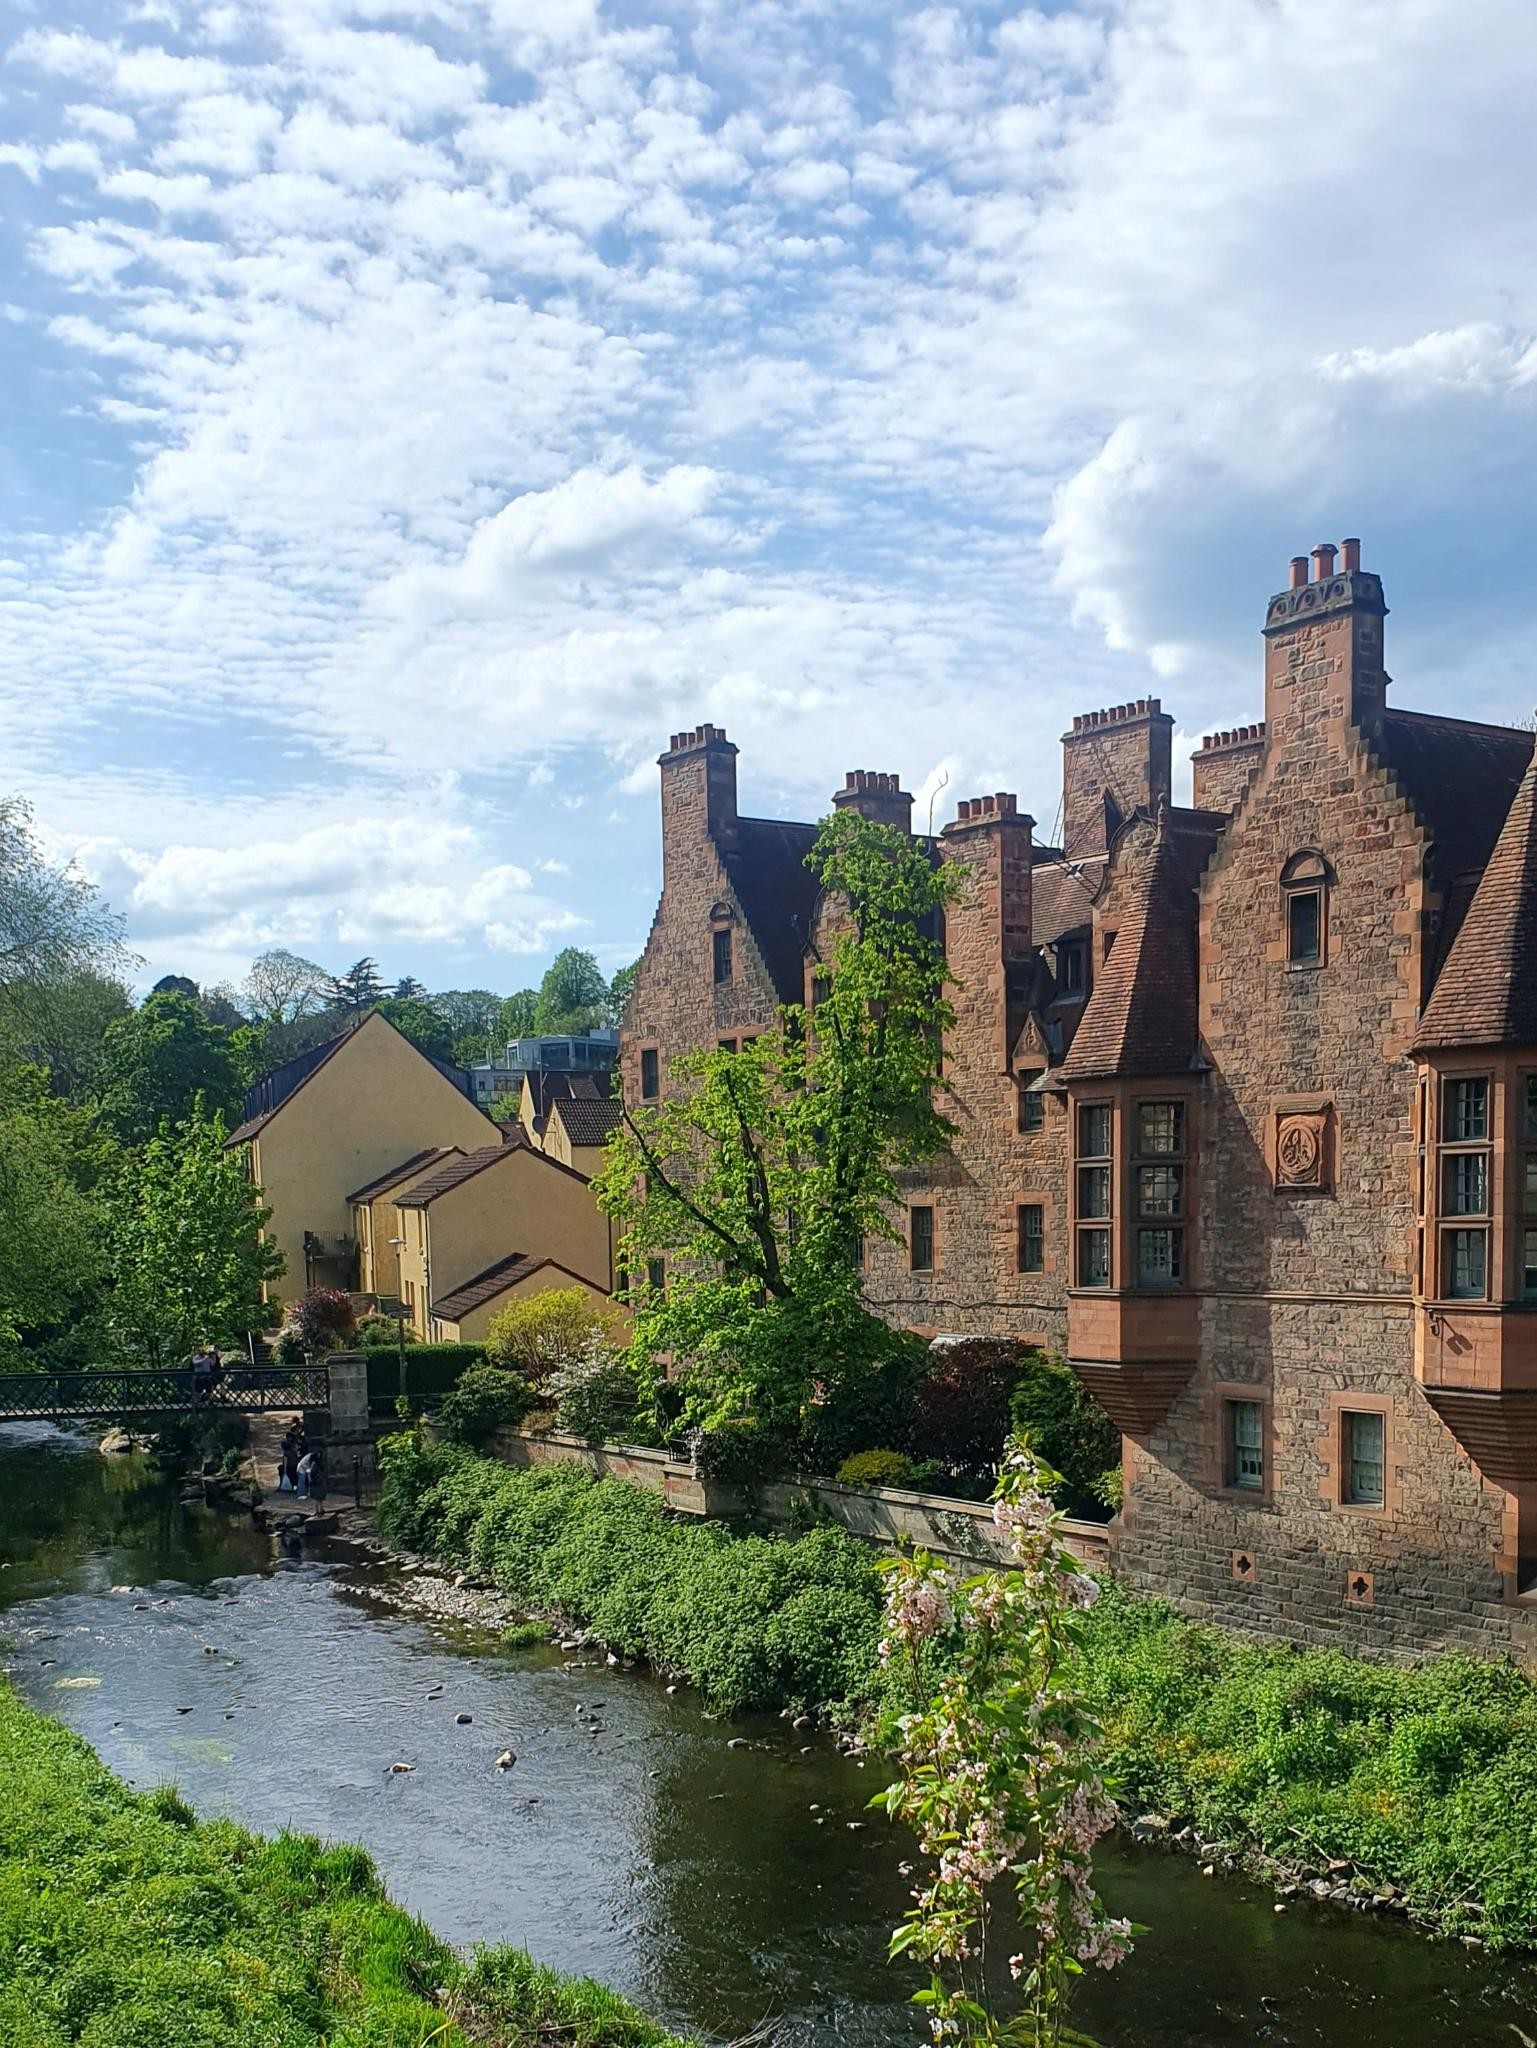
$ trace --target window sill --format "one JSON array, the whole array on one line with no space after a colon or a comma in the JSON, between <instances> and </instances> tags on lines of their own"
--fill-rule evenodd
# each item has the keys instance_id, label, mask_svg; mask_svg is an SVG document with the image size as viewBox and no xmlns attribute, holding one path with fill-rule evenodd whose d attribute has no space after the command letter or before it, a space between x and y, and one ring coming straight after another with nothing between
<instances>
[{"instance_id":1,"label":"window sill","mask_svg":"<svg viewBox=\"0 0 1537 2048\"><path fill-rule=\"evenodd\" d=\"M1292 974L1320 972L1326 964L1323 959L1305 961L1289 961L1285 963L1287 972Z\"/></svg>"}]
</instances>

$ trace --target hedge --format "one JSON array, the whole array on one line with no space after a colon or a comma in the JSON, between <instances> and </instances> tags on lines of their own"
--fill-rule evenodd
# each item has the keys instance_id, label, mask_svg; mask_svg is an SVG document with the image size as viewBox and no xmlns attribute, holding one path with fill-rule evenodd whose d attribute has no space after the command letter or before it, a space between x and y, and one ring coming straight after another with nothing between
<instances>
[{"instance_id":1,"label":"hedge","mask_svg":"<svg viewBox=\"0 0 1537 2048\"><path fill-rule=\"evenodd\" d=\"M1298 1869L1344 1859L1375 1890L1392 1885L1422 1920L1503 1947L1537 1947L1537 1686L1513 1664L1448 1655L1411 1668L1245 1639L1186 1621L1161 1602L1132 1598L1111 1583L1086 1619L1086 1684L1106 1727L1110 1763L1129 1814L1149 1809L1242 1852L1258 1852ZM882 1594L875 1550L835 1527L790 1539L772 1539L674 1519L648 1491L568 1465L515 1470L445 1445L423 1451L412 1436L390 1442L378 1522L389 1540L474 1570L530 1609L583 1622L612 1647L693 1681L717 1708L801 1706L858 1715L878 1728L891 1704L878 1658Z\"/></svg>"},{"instance_id":2,"label":"hedge","mask_svg":"<svg viewBox=\"0 0 1537 2048\"><path fill-rule=\"evenodd\" d=\"M415 1404L435 1404L454 1387L463 1371L486 1360L485 1346L472 1343L408 1343L405 1347L407 1370L407 1394ZM397 1348L371 1347L366 1350L369 1405L375 1413L392 1413L399 1393L399 1356Z\"/></svg>"},{"instance_id":3,"label":"hedge","mask_svg":"<svg viewBox=\"0 0 1537 2048\"><path fill-rule=\"evenodd\" d=\"M668 2048L668 2034L595 1983L558 1977L515 1950L490 1951L470 1965L386 1897L366 1851L293 1834L265 1839L225 1821L199 1822L172 1790L134 1794L108 1772L84 1741L27 1708L0 1684L0 1752L5 1758L5 1796L0 1802L0 2040L13 2048L281 2048L484 2048L557 2038L575 2048ZM445 1987L440 2004L423 1987Z\"/></svg>"}]
</instances>

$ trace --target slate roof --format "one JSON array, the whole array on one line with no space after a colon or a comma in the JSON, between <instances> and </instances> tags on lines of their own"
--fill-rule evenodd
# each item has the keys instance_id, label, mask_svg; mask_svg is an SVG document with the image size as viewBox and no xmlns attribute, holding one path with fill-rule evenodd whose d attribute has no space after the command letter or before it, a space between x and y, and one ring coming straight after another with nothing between
<instances>
[{"instance_id":1,"label":"slate roof","mask_svg":"<svg viewBox=\"0 0 1537 2048\"><path fill-rule=\"evenodd\" d=\"M409 1157L346 1197L349 1204L366 1203L383 1193L413 1172L450 1153L459 1153L462 1147L429 1147Z\"/></svg>"},{"instance_id":2,"label":"slate roof","mask_svg":"<svg viewBox=\"0 0 1537 2048\"><path fill-rule=\"evenodd\" d=\"M584 1277L552 1258L515 1252L495 1263L430 1305L429 1314L440 1321L457 1322L465 1315L495 1299L529 1276L550 1265L579 1283Z\"/></svg>"},{"instance_id":3,"label":"slate roof","mask_svg":"<svg viewBox=\"0 0 1537 2048\"><path fill-rule=\"evenodd\" d=\"M600 1100L612 1093L614 1077L612 1070L575 1072L561 1069L529 1069L525 1075L531 1094L535 1130L541 1134L555 1101L575 1099Z\"/></svg>"},{"instance_id":4,"label":"slate roof","mask_svg":"<svg viewBox=\"0 0 1537 2048\"><path fill-rule=\"evenodd\" d=\"M798 1003L804 999L804 950L809 940L819 885L806 860L819 829L813 824L739 817L733 846L716 843L724 868L781 1002Z\"/></svg>"},{"instance_id":5,"label":"slate roof","mask_svg":"<svg viewBox=\"0 0 1537 2048\"><path fill-rule=\"evenodd\" d=\"M1126 876L1112 950L1097 966L1093 989L1062 1068L1067 1079L1125 1076L1166 1076L1189 1071L1198 1048L1196 887L1226 819L1225 814L1169 809L1158 820L1151 844ZM1110 907L1118 885L1112 864Z\"/></svg>"},{"instance_id":6,"label":"slate roof","mask_svg":"<svg viewBox=\"0 0 1537 2048\"><path fill-rule=\"evenodd\" d=\"M595 1147L603 1145L610 1134L621 1122L623 1114L622 1104L612 1098L562 1100L555 1104L552 1112L562 1123L573 1147Z\"/></svg>"},{"instance_id":7,"label":"slate roof","mask_svg":"<svg viewBox=\"0 0 1537 2048\"><path fill-rule=\"evenodd\" d=\"M1537 1044L1537 762L1526 769L1487 864L1447 954L1416 1035L1417 1049Z\"/></svg>"},{"instance_id":8,"label":"slate roof","mask_svg":"<svg viewBox=\"0 0 1537 2048\"><path fill-rule=\"evenodd\" d=\"M1065 933L1090 923L1093 900L1106 866L1101 859L1065 865L1055 862L1034 865L1032 872L1032 940L1035 945L1050 945Z\"/></svg>"}]
</instances>

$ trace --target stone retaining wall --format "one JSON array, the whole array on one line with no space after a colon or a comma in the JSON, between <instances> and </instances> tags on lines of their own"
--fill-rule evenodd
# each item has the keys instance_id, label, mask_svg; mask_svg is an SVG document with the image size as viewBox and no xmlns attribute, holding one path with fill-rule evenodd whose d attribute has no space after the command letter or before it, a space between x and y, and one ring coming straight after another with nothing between
<instances>
[{"instance_id":1,"label":"stone retaining wall","mask_svg":"<svg viewBox=\"0 0 1537 2048\"><path fill-rule=\"evenodd\" d=\"M829 1479L799 1476L761 1484L752 1490L725 1489L702 1481L687 1462L672 1460L665 1451L643 1447L589 1443L580 1438L554 1433L531 1435L507 1429L489 1439L487 1453L514 1467L575 1462L600 1475L624 1479L660 1494L668 1506L681 1513L723 1515L751 1512L779 1529L800 1526L813 1516L831 1517L854 1535L888 1549L907 1539L958 1564L985 1568L1007 1557L988 1504L892 1488L855 1488ZM1069 1519L1064 1527L1068 1547L1086 1564L1102 1570L1112 1563L1112 1531L1108 1525Z\"/></svg>"}]
</instances>

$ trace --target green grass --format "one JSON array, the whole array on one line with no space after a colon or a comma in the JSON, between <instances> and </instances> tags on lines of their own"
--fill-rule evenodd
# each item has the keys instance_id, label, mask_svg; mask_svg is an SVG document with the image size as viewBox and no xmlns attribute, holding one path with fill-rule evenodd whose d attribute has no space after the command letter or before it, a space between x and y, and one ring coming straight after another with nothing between
<instances>
[{"instance_id":1,"label":"green grass","mask_svg":"<svg viewBox=\"0 0 1537 2048\"><path fill-rule=\"evenodd\" d=\"M561 1978L514 1951L487 1951L469 1966L385 1896L366 1852L290 1834L267 1840L226 1822L199 1823L174 1791L134 1794L109 1773L83 1741L23 1705L0 1685L0 2040L9 2048L320 2048L478 2048L559 2038L577 2048L668 2048L669 2035L600 1985Z\"/></svg>"},{"instance_id":2,"label":"green grass","mask_svg":"<svg viewBox=\"0 0 1537 2048\"><path fill-rule=\"evenodd\" d=\"M1368 1882L1398 1886L1417 1915L1449 1931L1476 1933L1497 1947L1537 1947L1537 1686L1512 1663L1445 1657L1407 1668L1326 1652L1257 1643L1185 1621L1160 1602L1133 1599L1111 1587L1086 1620L1086 1684L1107 1729L1110 1762L1130 1814L1151 1808L1238 1848L1306 1867L1348 1858ZM717 1708L834 1708L877 1724L888 1701L877 1655L882 1595L874 1550L836 1528L781 1541L675 1520L643 1489L568 1465L516 1470L444 1445L423 1452L405 1437L393 1443L378 1519L389 1539L477 1571L529 1608L585 1622L602 1640L694 1682Z\"/></svg>"}]
</instances>

